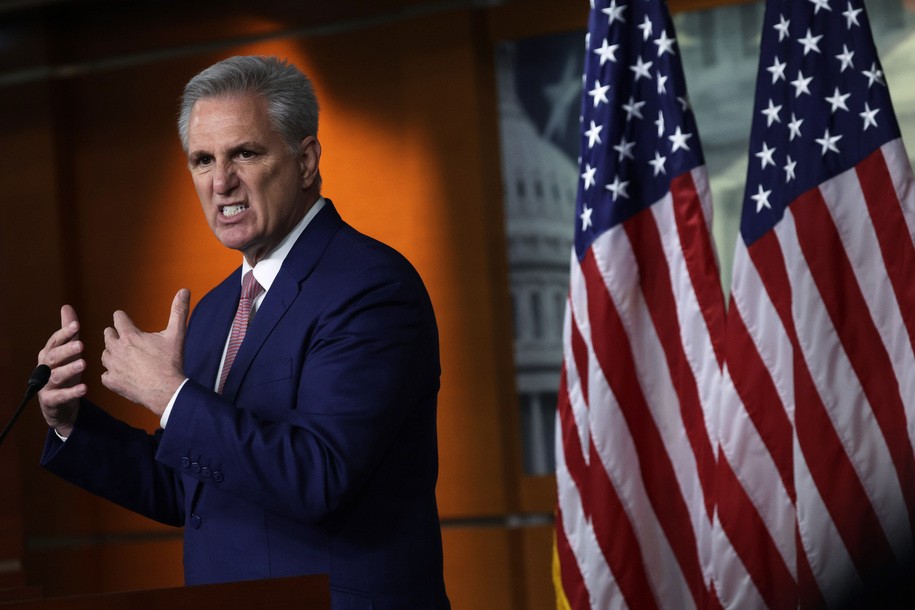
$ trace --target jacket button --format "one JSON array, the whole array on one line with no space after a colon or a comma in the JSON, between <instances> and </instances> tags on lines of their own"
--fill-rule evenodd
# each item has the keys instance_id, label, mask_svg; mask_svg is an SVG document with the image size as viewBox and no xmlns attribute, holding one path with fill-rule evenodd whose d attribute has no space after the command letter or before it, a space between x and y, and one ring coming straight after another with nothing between
<instances>
[{"instance_id":1,"label":"jacket button","mask_svg":"<svg viewBox=\"0 0 915 610\"><path fill-rule=\"evenodd\" d=\"M200 464L195 461L191 463L190 467L191 471L195 474L199 473L201 469Z\"/></svg>"},{"instance_id":2,"label":"jacket button","mask_svg":"<svg viewBox=\"0 0 915 610\"><path fill-rule=\"evenodd\" d=\"M199 529L201 525L201 520L200 516L193 512L190 517L189 522L191 526L196 529Z\"/></svg>"},{"instance_id":3,"label":"jacket button","mask_svg":"<svg viewBox=\"0 0 915 610\"><path fill-rule=\"evenodd\" d=\"M223 474L219 471L213 471L212 476L213 481L216 483L220 483L224 480Z\"/></svg>"},{"instance_id":4,"label":"jacket button","mask_svg":"<svg viewBox=\"0 0 915 610\"><path fill-rule=\"evenodd\" d=\"M205 466L201 469L201 473L204 478L210 478L211 476L211 471L209 467Z\"/></svg>"},{"instance_id":5,"label":"jacket button","mask_svg":"<svg viewBox=\"0 0 915 610\"><path fill-rule=\"evenodd\" d=\"M189 458L185 456L181 458L180 463L183 468L189 468L191 463Z\"/></svg>"}]
</instances>

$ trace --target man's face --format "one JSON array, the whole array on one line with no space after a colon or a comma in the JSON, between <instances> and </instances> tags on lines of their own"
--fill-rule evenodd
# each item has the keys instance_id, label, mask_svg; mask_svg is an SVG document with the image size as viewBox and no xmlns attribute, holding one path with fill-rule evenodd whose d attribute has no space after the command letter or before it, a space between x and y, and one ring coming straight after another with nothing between
<instances>
[{"instance_id":1,"label":"man's face","mask_svg":"<svg viewBox=\"0 0 915 610\"><path fill-rule=\"evenodd\" d=\"M213 232L224 246L242 251L248 262L253 265L278 245L317 199L315 184L320 147L315 137L306 137L294 155L284 140L270 125L266 101L259 96L249 96L202 99L195 103L190 116L188 136L188 163L204 213Z\"/></svg>"}]
</instances>

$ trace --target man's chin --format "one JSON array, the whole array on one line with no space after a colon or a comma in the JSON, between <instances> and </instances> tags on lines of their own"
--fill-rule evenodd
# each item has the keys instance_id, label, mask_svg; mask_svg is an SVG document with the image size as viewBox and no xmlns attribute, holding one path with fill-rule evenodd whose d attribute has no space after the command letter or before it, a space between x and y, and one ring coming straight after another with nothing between
<instances>
[{"instance_id":1,"label":"man's chin","mask_svg":"<svg viewBox=\"0 0 915 610\"><path fill-rule=\"evenodd\" d=\"M220 228L215 231L215 235L217 239L224 247L243 252L251 245L252 240L246 231L241 231L235 228Z\"/></svg>"}]
</instances>

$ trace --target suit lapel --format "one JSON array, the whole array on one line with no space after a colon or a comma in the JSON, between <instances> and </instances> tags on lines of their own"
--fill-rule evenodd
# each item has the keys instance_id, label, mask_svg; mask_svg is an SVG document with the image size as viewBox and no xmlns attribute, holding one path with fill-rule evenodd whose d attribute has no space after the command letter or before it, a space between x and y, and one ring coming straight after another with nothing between
<instances>
[{"instance_id":1,"label":"suit lapel","mask_svg":"<svg viewBox=\"0 0 915 610\"><path fill-rule=\"evenodd\" d=\"M240 294L240 267L208 294L195 313L190 329L193 334L188 336L185 353L185 374L208 388L214 388L219 371L219 367L226 340L233 321Z\"/></svg>"},{"instance_id":2,"label":"suit lapel","mask_svg":"<svg viewBox=\"0 0 915 610\"><path fill-rule=\"evenodd\" d=\"M223 390L223 396L234 401L244 377L270 334L299 295L302 283L315 267L335 232L344 225L329 199L305 229L291 249L265 298L256 312L237 354Z\"/></svg>"}]
</instances>

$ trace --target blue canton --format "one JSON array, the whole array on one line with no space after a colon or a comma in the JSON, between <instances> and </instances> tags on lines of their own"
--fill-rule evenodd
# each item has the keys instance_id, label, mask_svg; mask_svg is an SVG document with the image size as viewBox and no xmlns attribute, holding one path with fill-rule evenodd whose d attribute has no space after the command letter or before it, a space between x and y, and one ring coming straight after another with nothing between
<instances>
[{"instance_id":1,"label":"blue canton","mask_svg":"<svg viewBox=\"0 0 915 610\"><path fill-rule=\"evenodd\" d=\"M766 10L750 143L748 176L741 221L741 235L749 246L781 220L788 205L803 193L857 164L880 146L900 135L864 8L861 0L769 0Z\"/></svg>"},{"instance_id":2,"label":"blue canton","mask_svg":"<svg viewBox=\"0 0 915 610\"><path fill-rule=\"evenodd\" d=\"M690 109L674 28L663 0L611 0L607 2L593 2L586 44L579 184L576 207L575 248L581 259L594 240L604 232L658 201L668 193L672 179L704 163L694 116Z\"/></svg>"}]
</instances>

